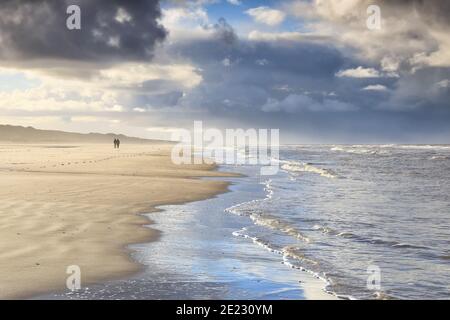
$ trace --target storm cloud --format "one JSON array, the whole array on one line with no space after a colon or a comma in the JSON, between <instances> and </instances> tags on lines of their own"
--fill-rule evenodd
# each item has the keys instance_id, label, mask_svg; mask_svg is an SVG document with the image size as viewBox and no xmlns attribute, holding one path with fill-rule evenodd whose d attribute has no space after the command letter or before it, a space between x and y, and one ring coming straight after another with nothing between
<instances>
[{"instance_id":1,"label":"storm cloud","mask_svg":"<svg viewBox=\"0 0 450 320\"><path fill-rule=\"evenodd\" d=\"M346 6L339 6L340 1L317 1L293 1L318 6L313 10L310 6L309 17L316 28L304 36L297 32L264 33L265 37L255 37L256 31L251 31L248 38L233 36L233 42L225 41L216 34L209 37L192 37L166 45L166 53L171 56L182 56L200 69L203 80L199 85L184 93L173 107L179 107L184 113L184 119L206 120L215 125L220 121L225 126L235 125L283 128L284 135L302 137L307 141L356 141L360 142L417 141L444 141L448 138L450 114L449 101L449 68L436 60L418 64L413 60L419 56L430 57L436 52L448 54L445 43L435 36L433 22L444 28L446 23L439 18L445 15L437 9L442 2L437 2L433 9L428 8L418 14L420 23L415 20L414 9L421 9L422 2L411 2L395 5L380 1L386 29L375 33L366 27L368 1L353 1ZM325 26L333 26L332 30L343 34L325 33Z\"/></svg>"},{"instance_id":2,"label":"storm cloud","mask_svg":"<svg viewBox=\"0 0 450 320\"><path fill-rule=\"evenodd\" d=\"M286 9L294 15L309 22L308 26L313 33L326 35L334 42L356 49L361 60L368 60L378 63L391 70L411 70L426 66L443 67L450 67L450 41L448 35L450 31L450 22L448 18L450 14L450 3L445 0L403 0L399 1L367 0L345 1L335 0L295 0L287 3ZM368 17L368 7L375 4L380 8L381 20L381 30L370 30L366 24Z\"/></svg>"},{"instance_id":3,"label":"storm cloud","mask_svg":"<svg viewBox=\"0 0 450 320\"><path fill-rule=\"evenodd\" d=\"M152 57L155 44L165 39L167 31L157 22L161 14L158 0L135 0L131 1L123 0L64 0L60 1L48 0L5 0L1 2L0 19L0 57L5 60L19 61L41 59L50 60L55 59L96 62L119 61L144 61ZM70 16L65 12L70 5L78 5L81 10L81 30L69 30L66 25L66 19Z\"/></svg>"},{"instance_id":4,"label":"storm cloud","mask_svg":"<svg viewBox=\"0 0 450 320\"><path fill-rule=\"evenodd\" d=\"M166 47L168 55L185 57L200 70L203 80L199 85L188 92L179 100L179 104L187 108L200 108L215 112L239 111L244 109L265 112L264 107L269 101L282 100L292 94L298 94L309 95L310 102L315 103L304 110L318 110L325 97L332 103L324 103L323 106L337 106L333 101L338 102L332 93L336 88L336 79L334 75L345 65L345 59L338 50L332 47L309 42L299 43L285 43L281 42L271 43L240 39L235 35L223 38L221 33L215 33L210 38L192 39L184 42L174 43ZM227 27L228 33L232 34L231 28ZM222 19L222 24L228 24ZM229 38L236 39L230 42Z\"/></svg>"}]
</instances>

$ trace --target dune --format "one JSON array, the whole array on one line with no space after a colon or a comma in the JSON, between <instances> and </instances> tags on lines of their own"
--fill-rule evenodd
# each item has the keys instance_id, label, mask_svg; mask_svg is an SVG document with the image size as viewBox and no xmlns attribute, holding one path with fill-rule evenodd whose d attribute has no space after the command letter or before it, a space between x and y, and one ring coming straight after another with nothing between
<instances>
[{"instance_id":1,"label":"dune","mask_svg":"<svg viewBox=\"0 0 450 320\"><path fill-rule=\"evenodd\" d=\"M96 133L90 133L86 134L53 130L42 130L29 127L6 125L0 125L0 142L9 143L111 143L115 138L119 138L123 143L146 144L158 142L158 140L152 140L126 136L122 134L118 134L110 133L106 134Z\"/></svg>"},{"instance_id":2,"label":"dune","mask_svg":"<svg viewBox=\"0 0 450 320\"><path fill-rule=\"evenodd\" d=\"M174 165L169 157L172 144L161 141L152 141L121 136L122 144L120 150L113 148L111 135L92 134L88 135L50 131L42 131L31 128L0 126L0 299L30 298L38 294L66 290L67 267L75 265L80 267L82 287L108 280L124 278L140 270L140 266L130 258L127 245L158 240L159 232L150 226L151 222L140 214L154 211L160 205L181 203L208 198L227 190L227 183L217 180L202 180L197 178L206 176L217 177L225 175L215 171L213 165Z\"/></svg>"}]
</instances>

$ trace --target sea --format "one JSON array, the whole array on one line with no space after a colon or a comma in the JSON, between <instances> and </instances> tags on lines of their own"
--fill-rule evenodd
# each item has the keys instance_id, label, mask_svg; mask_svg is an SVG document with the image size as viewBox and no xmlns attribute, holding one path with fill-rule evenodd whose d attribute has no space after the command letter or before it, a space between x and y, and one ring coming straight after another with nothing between
<instances>
[{"instance_id":1,"label":"sea","mask_svg":"<svg viewBox=\"0 0 450 320\"><path fill-rule=\"evenodd\" d=\"M230 183L229 192L211 199L180 205L162 206L160 212L147 215L154 222L150 227L162 230L161 240L146 244L132 245L133 258L144 266L144 270L132 278L92 286L81 291L55 294L53 298L99 299L319 299L330 297L345 299L450 299L450 145L285 145L280 148L277 174L262 177L259 165L220 165L219 171L241 173L241 177L226 178Z\"/></svg>"}]
</instances>

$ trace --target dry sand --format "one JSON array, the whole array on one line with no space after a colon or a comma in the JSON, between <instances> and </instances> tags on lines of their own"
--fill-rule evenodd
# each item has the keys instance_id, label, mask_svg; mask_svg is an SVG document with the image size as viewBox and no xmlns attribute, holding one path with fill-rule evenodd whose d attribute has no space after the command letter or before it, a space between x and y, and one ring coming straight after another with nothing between
<instances>
[{"instance_id":1,"label":"dry sand","mask_svg":"<svg viewBox=\"0 0 450 320\"><path fill-rule=\"evenodd\" d=\"M227 190L227 182L199 180L194 177L224 175L211 170L213 166L204 165L180 166L173 165L170 159L170 144L122 145L120 151L114 149L112 144L27 145L0 144L0 298L27 298L38 294L66 289L67 267L75 264L81 268L82 286L107 280L122 278L139 270L140 266L131 260L126 248L128 244L151 241L158 239L158 231L142 226L150 223L148 219L138 214L152 212L158 205L179 203L207 198Z\"/></svg>"}]
</instances>

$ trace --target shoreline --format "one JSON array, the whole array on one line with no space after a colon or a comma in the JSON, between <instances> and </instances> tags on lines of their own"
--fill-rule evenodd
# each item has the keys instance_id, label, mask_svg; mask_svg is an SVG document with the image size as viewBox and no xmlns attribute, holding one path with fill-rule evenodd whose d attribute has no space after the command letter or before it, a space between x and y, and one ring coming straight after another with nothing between
<instances>
[{"instance_id":1,"label":"shoreline","mask_svg":"<svg viewBox=\"0 0 450 320\"><path fill-rule=\"evenodd\" d=\"M68 149L26 144L21 145L1 144L0 163L1 188L0 195L0 219L2 223L0 235L0 275L0 299L21 299L64 290L67 278L66 267L72 265L80 265L82 285L90 285L130 277L142 270L142 266L132 259L129 245L158 241L161 232L152 227L153 221L146 215L158 211L158 206L182 204L211 198L228 190L228 182L199 179L203 177L223 177L231 175L218 172L216 165L173 166L170 160L170 145L157 143L150 145L129 145L117 152L108 145L82 145L72 146Z\"/></svg>"},{"instance_id":2,"label":"shoreline","mask_svg":"<svg viewBox=\"0 0 450 320\"><path fill-rule=\"evenodd\" d=\"M142 266L142 271L122 279L109 281L73 292L57 292L44 296L34 297L38 299L82 299L103 299L107 300L122 299L203 300L208 299L272 300L287 299L291 300L318 299L322 300L339 299L335 295L325 292L326 283L312 274L287 266L279 255L268 251L250 241L235 236L235 231L247 226L251 221L246 217L227 213L226 209L231 205L264 197L265 191L252 174L246 176L242 175L244 171L238 168L219 166L220 173L241 172L239 177L223 178L229 185L229 190L206 199L182 204L158 206L154 212L144 215L153 221L149 227L161 230L163 239L158 241L128 245L132 259Z\"/></svg>"}]
</instances>

